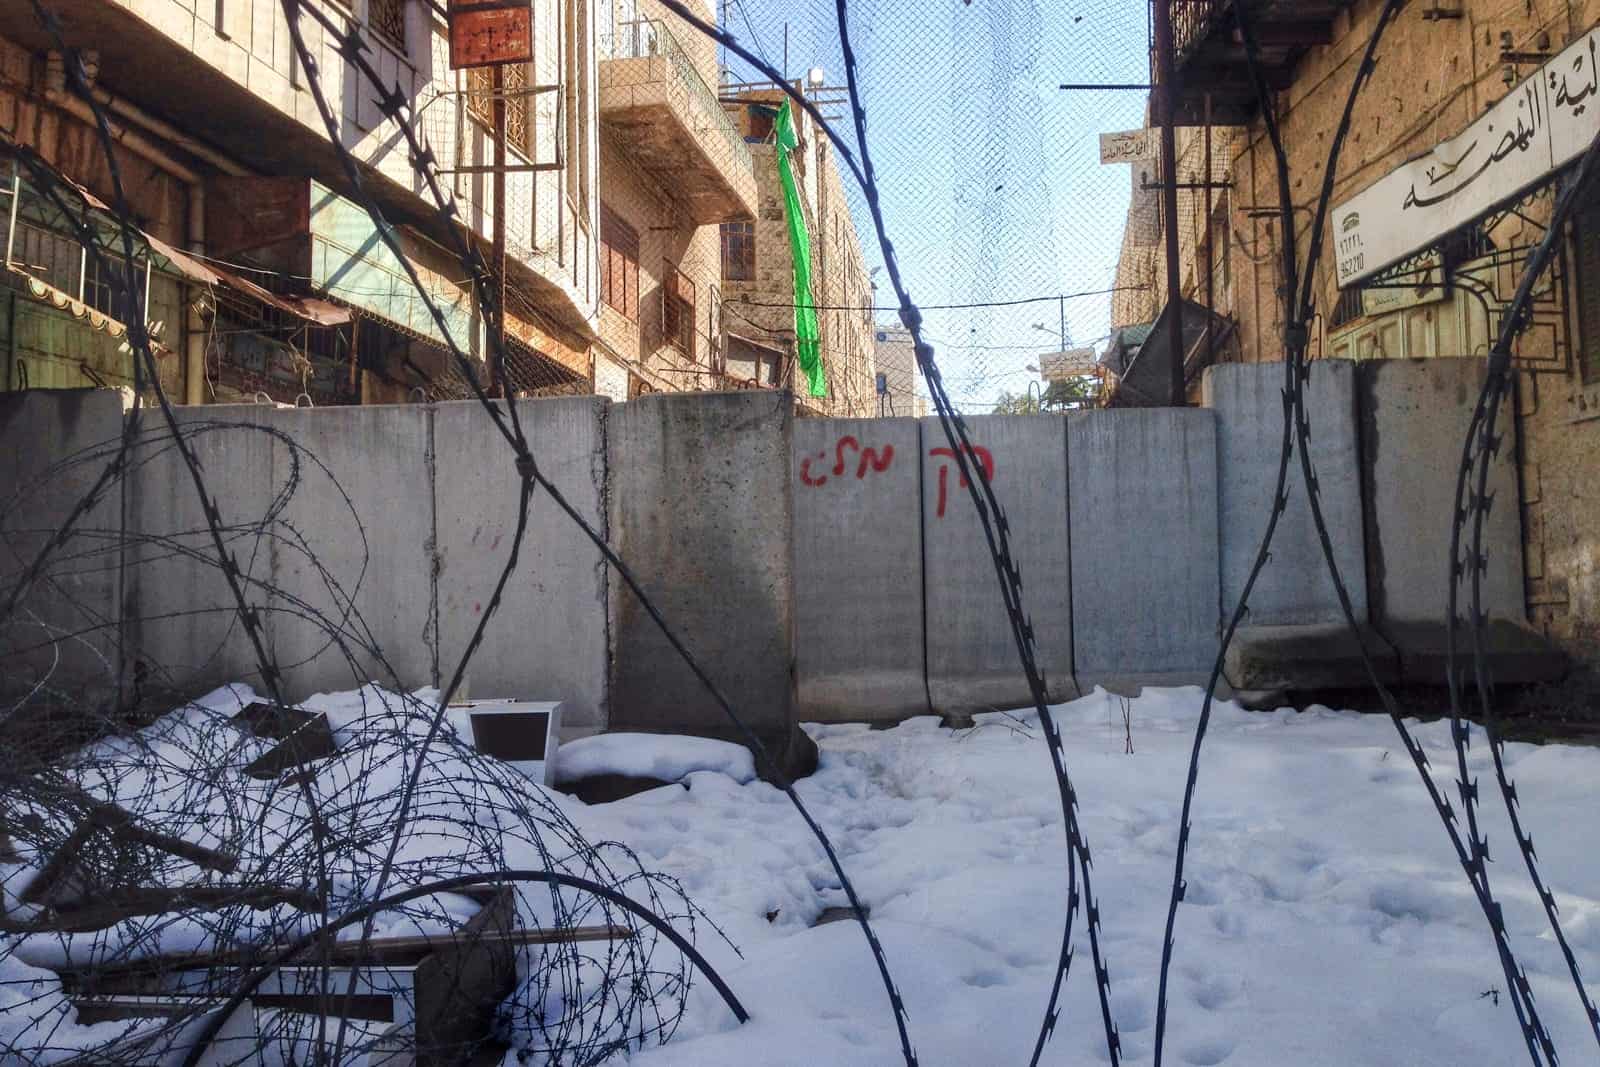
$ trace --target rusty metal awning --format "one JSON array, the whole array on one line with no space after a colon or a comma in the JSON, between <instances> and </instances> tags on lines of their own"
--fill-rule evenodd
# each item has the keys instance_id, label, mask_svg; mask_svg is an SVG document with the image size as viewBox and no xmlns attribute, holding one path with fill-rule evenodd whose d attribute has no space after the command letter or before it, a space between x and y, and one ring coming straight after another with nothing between
<instances>
[{"instance_id":1,"label":"rusty metal awning","mask_svg":"<svg viewBox=\"0 0 1600 1067\"><path fill-rule=\"evenodd\" d=\"M189 253L183 252L139 227L131 227L153 255L165 261L175 273L205 286L223 285L262 303L321 327L338 326L350 321L350 312L332 303L315 298L281 296L222 267L207 263ZM24 146L0 143L0 155L15 157L27 154L33 166L48 171L53 179L73 190L86 206L113 219L112 225L118 225L116 213L103 201L82 185Z\"/></svg>"}]
</instances>

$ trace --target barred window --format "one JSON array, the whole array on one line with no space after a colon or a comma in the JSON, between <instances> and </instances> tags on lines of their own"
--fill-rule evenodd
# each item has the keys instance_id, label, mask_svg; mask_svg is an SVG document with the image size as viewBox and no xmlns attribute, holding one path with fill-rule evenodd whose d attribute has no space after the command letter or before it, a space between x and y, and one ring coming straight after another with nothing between
<instances>
[{"instance_id":1,"label":"barred window","mask_svg":"<svg viewBox=\"0 0 1600 1067\"><path fill-rule=\"evenodd\" d=\"M530 116L530 103L531 95L528 91L528 67L519 63L500 66L506 111L506 141L531 159L535 157L533 126ZM493 130L493 78L492 67L476 67L467 70L467 104L469 112L489 129Z\"/></svg>"},{"instance_id":2,"label":"barred window","mask_svg":"<svg viewBox=\"0 0 1600 1067\"><path fill-rule=\"evenodd\" d=\"M104 254L98 259L91 255L85 261L84 270L83 303L119 321L126 322L128 318L128 309L122 300L123 291L129 289L142 319L146 298L146 277L149 267L148 262L136 262L132 271L128 270L127 261L119 255Z\"/></svg>"},{"instance_id":3,"label":"barred window","mask_svg":"<svg viewBox=\"0 0 1600 1067\"><path fill-rule=\"evenodd\" d=\"M82 246L73 238L19 220L16 225L11 258L14 265L61 291L69 294L76 294L80 266L84 258Z\"/></svg>"},{"instance_id":4,"label":"barred window","mask_svg":"<svg viewBox=\"0 0 1600 1067\"><path fill-rule=\"evenodd\" d=\"M406 52L406 37L405 16L406 0L368 0L368 21L370 26L377 34L403 54Z\"/></svg>"},{"instance_id":5,"label":"barred window","mask_svg":"<svg viewBox=\"0 0 1600 1067\"><path fill-rule=\"evenodd\" d=\"M721 249L722 277L724 281L752 281L755 277L755 222L731 222L721 224Z\"/></svg>"}]
</instances>

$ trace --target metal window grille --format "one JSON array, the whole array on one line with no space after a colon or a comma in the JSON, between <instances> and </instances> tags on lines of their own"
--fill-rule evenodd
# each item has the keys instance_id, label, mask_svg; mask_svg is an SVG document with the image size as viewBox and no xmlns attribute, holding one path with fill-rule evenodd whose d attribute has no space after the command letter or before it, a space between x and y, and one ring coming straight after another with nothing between
<instances>
[{"instance_id":1,"label":"metal window grille","mask_svg":"<svg viewBox=\"0 0 1600 1067\"><path fill-rule=\"evenodd\" d=\"M104 269L96 258L90 257L85 261L82 300L84 304L119 321L126 321L128 309L118 306L120 287L131 280L131 288L140 303L140 317L145 318L147 313L143 307L148 296L146 281L148 262L134 264L131 279L113 279L110 271L127 274L126 260L119 256L106 254Z\"/></svg>"},{"instance_id":2,"label":"metal window grille","mask_svg":"<svg viewBox=\"0 0 1600 1067\"><path fill-rule=\"evenodd\" d=\"M75 239L19 220L16 227L10 258L13 266L68 294L76 294L78 290L78 275L83 256L82 247Z\"/></svg>"},{"instance_id":3,"label":"metal window grille","mask_svg":"<svg viewBox=\"0 0 1600 1067\"><path fill-rule=\"evenodd\" d=\"M406 52L406 0L368 0L368 20L371 27L376 33L402 53Z\"/></svg>"},{"instance_id":4,"label":"metal window grille","mask_svg":"<svg viewBox=\"0 0 1600 1067\"><path fill-rule=\"evenodd\" d=\"M501 67L506 113L506 142L532 159L536 158L534 127L531 111L528 68L521 64L508 64ZM488 68L470 68L467 72L467 106L470 114L486 127L492 130L494 92L492 86L492 70Z\"/></svg>"}]
</instances>

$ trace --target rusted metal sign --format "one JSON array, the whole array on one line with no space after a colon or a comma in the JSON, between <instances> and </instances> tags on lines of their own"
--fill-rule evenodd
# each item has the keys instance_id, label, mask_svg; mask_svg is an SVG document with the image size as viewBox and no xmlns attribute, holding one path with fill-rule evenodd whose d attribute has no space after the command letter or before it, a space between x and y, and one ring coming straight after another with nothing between
<instances>
[{"instance_id":1,"label":"rusted metal sign","mask_svg":"<svg viewBox=\"0 0 1600 1067\"><path fill-rule=\"evenodd\" d=\"M532 58L532 12L529 0L449 0L448 25L451 69L458 69L530 62Z\"/></svg>"}]
</instances>

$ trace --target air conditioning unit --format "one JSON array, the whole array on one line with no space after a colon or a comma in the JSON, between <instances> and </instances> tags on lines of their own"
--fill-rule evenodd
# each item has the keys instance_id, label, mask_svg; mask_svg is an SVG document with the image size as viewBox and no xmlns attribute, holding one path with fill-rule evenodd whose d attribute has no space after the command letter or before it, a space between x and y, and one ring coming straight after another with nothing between
<instances>
[{"instance_id":1,"label":"air conditioning unit","mask_svg":"<svg viewBox=\"0 0 1600 1067\"><path fill-rule=\"evenodd\" d=\"M551 784L559 738L562 703L527 701L508 699L488 699L451 704L451 717L461 735L469 739L476 750L510 765L542 785Z\"/></svg>"}]
</instances>

